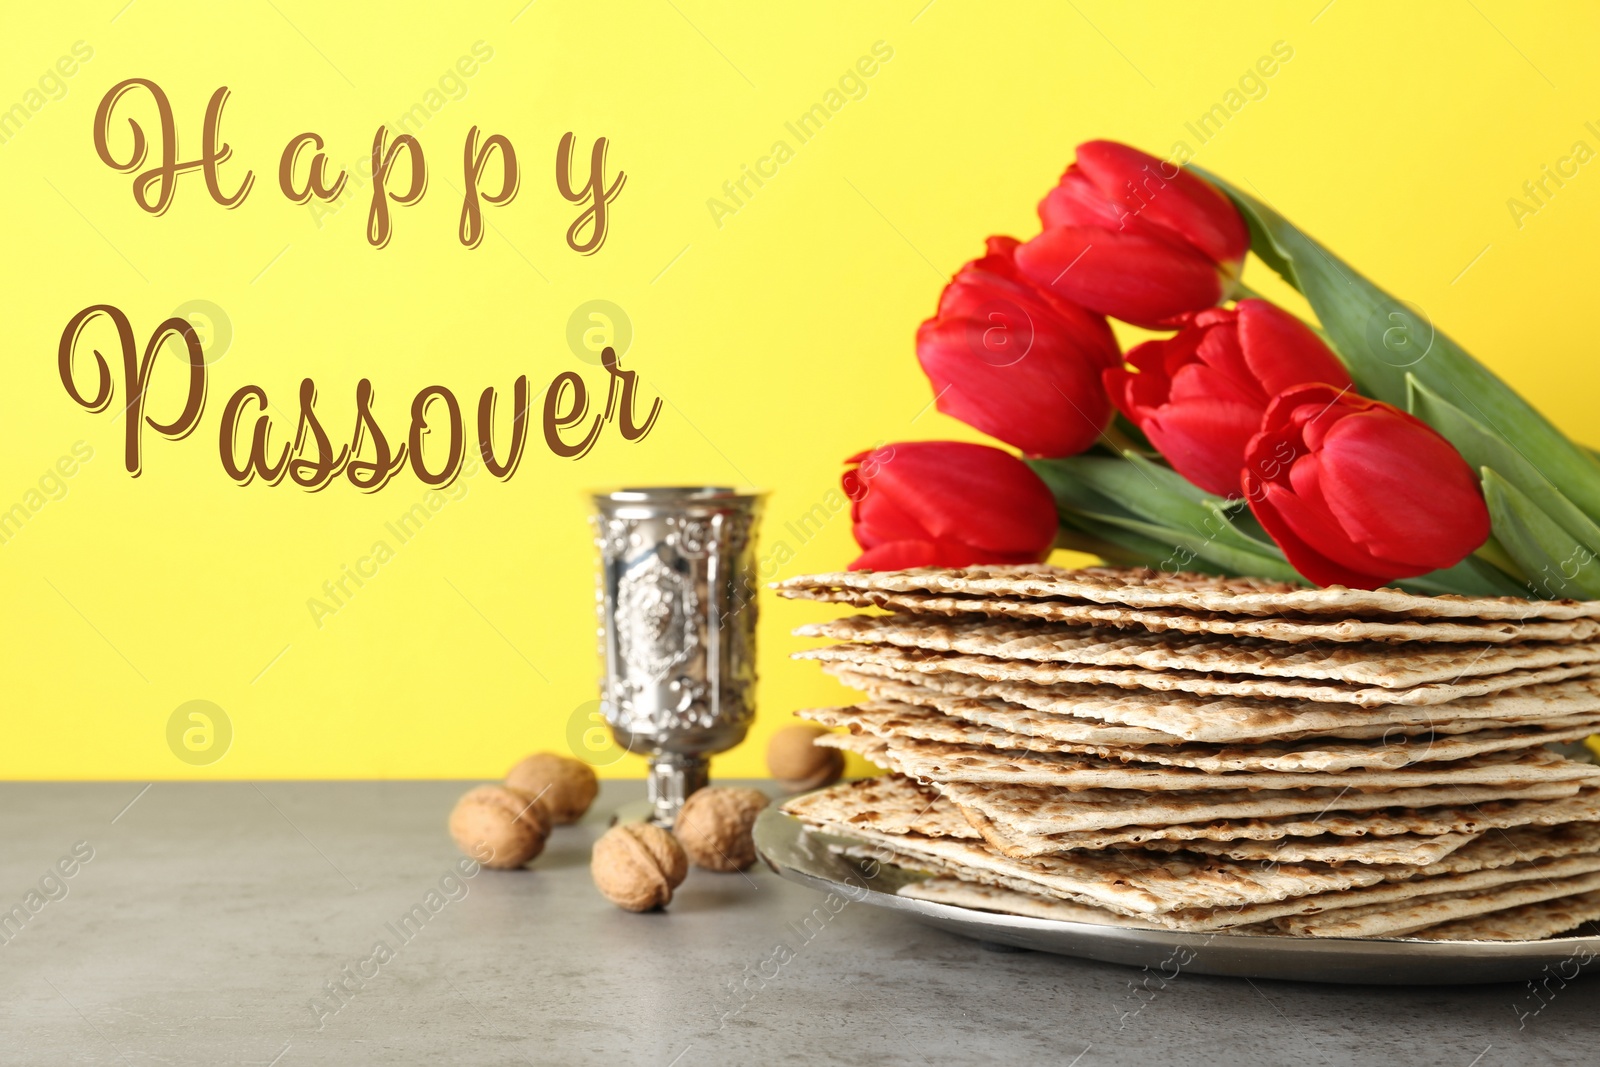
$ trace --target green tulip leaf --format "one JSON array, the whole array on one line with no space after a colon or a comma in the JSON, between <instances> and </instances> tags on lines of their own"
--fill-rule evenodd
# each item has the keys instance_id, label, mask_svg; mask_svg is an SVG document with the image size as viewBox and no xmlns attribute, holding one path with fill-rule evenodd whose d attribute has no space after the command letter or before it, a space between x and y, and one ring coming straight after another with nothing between
<instances>
[{"instance_id":1,"label":"green tulip leaf","mask_svg":"<svg viewBox=\"0 0 1600 1067\"><path fill-rule=\"evenodd\" d=\"M1174 552L1170 543L1143 535L1125 526L1103 520L1088 512L1074 511L1064 513L1057 541L1058 546L1093 553L1112 565L1158 568ZM1212 565L1202 563L1189 568L1212 574L1234 573Z\"/></svg>"},{"instance_id":2,"label":"green tulip leaf","mask_svg":"<svg viewBox=\"0 0 1600 1067\"><path fill-rule=\"evenodd\" d=\"M1192 570L1302 581L1271 540L1253 540L1233 526L1226 501L1199 490L1173 471L1131 454L1122 459L1094 456L1029 461L1054 494L1064 523L1125 548L1142 552L1139 564L1169 571Z\"/></svg>"},{"instance_id":3,"label":"green tulip leaf","mask_svg":"<svg viewBox=\"0 0 1600 1067\"><path fill-rule=\"evenodd\" d=\"M1516 488L1536 507L1585 547L1600 556L1600 527L1554 486L1504 438L1441 397L1414 377L1408 375L1408 410L1434 428L1454 446L1474 469L1489 468Z\"/></svg>"},{"instance_id":4,"label":"green tulip leaf","mask_svg":"<svg viewBox=\"0 0 1600 1067\"><path fill-rule=\"evenodd\" d=\"M1525 592L1518 595L1525 595L1528 585L1527 576L1495 536L1492 531L1485 543L1476 550L1474 557L1511 578Z\"/></svg>"},{"instance_id":5,"label":"green tulip leaf","mask_svg":"<svg viewBox=\"0 0 1600 1067\"><path fill-rule=\"evenodd\" d=\"M1528 596L1528 588L1496 566L1476 556L1469 556L1455 566L1415 578L1396 581L1395 585L1413 592L1429 595L1452 594L1466 596L1503 596L1524 597Z\"/></svg>"},{"instance_id":6,"label":"green tulip leaf","mask_svg":"<svg viewBox=\"0 0 1600 1067\"><path fill-rule=\"evenodd\" d=\"M1123 566L1147 566L1152 553L1159 555L1161 549L1158 544L1114 528L1105 528L1077 513L1062 514L1055 547L1079 551L1098 556L1108 564Z\"/></svg>"},{"instance_id":7,"label":"green tulip leaf","mask_svg":"<svg viewBox=\"0 0 1600 1067\"><path fill-rule=\"evenodd\" d=\"M1305 583L1242 502L1224 500L1194 486L1171 469L1134 454L1120 459L1094 455L1028 461L1054 494L1063 526L1061 545L1090 552L1114 564L1143 566L1166 571L1187 570L1216 574L1249 576ZM1454 567L1394 583L1418 593L1472 595L1525 595L1525 587L1486 560L1470 557Z\"/></svg>"},{"instance_id":8,"label":"green tulip leaf","mask_svg":"<svg viewBox=\"0 0 1600 1067\"><path fill-rule=\"evenodd\" d=\"M1227 194L1240 210L1251 232L1253 252L1307 298L1362 393L1401 408L1407 405L1407 377L1411 377L1500 436L1591 520L1600 521L1600 462L1592 452L1570 440L1504 382L1433 325L1424 311L1383 291L1262 202L1214 175L1192 168Z\"/></svg>"},{"instance_id":9,"label":"green tulip leaf","mask_svg":"<svg viewBox=\"0 0 1600 1067\"><path fill-rule=\"evenodd\" d=\"M1587 548L1533 502L1528 496L1493 469L1485 467L1481 471L1483 492L1492 518L1495 539L1526 573L1535 596L1550 599L1573 597L1587 599L1600 598L1600 566L1595 553Z\"/></svg>"},{"instance_id":10,"label":"green tulip leaf","mask_svg":"<svg viewBox=\"0 0 1600 1067\"><path fill-rule=\"evenodd\" d=\"M1070 496L1088 490L1097 494L1097 501L1108 501L1126 518L1143 520L1200 538L1220 540L1242 550L1278 554L1275 544L1250 540L1237 531L1225 515L1226 501L1201 490L1169 468L1128 451L1120 458L1082 455L1063 459L1030 461L1032 466L1055 492L1058 483L1071 483L1063 489ZM1093 511L1098 503L1085 503Z\"/></svg>"}]
</instances>

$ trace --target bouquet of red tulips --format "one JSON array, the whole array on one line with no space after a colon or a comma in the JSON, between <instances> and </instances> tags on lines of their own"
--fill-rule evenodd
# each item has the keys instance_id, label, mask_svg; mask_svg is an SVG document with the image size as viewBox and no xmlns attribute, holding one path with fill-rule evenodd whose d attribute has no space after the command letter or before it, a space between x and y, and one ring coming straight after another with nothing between
<instances>
[{"instance_id":1,"label":"bouquet of red tulips","mask_svg":"<svg viewBox=\"0 0 1600 1067\"><path fill-rule=\"evenodd\" d=\"M1042 232L1027 242L991 236L984 255L960 268L917 335L917 354L942 411L1021 451L943 441L896 443L853 457L844 480L862 553L855 569L1041 562L1054 546L1082 549L1113 563L1372 588L1393 583L1427 593L1600 598L1600 459L1567 437L1453 341L1260 202L1219 179L1110 141L1079 145L1075 161L1039 204ZM1241 278L1249 251L1305 297L1318 320L1311 324L1255 295ZM1169 334L1121 351L1106 317Z\"/></svg>"}]
</instances>

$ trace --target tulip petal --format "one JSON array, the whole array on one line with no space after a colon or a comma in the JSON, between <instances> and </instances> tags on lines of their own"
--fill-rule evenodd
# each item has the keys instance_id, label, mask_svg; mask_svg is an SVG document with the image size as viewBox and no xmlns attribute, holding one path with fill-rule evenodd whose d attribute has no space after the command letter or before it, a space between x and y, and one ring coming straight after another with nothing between
<instances>
[{"instance_id":1,"label":"tulip petal","mask_svg":"<svg viewBox=\"0 0 1600 1067\"><path fill-rule=\"evenodd\" d=\"M849 570L890 570L941 565L937 546L929 541L905 540L884 543L866 550L849 565Z\"/></svg>"},{"instance_id":2,"label":"tulip petal","mask_svg":"<svg viewBox=\"0 0 1600 1067\"><path fill-rule=\"evenodd\" d=\"M1121 365L1120 349L1105 318L1037 288L1017 271L1013 254L1019 243L1010 237L990 237L986 255L965 265L942 293L937 316L923 323L917 334L917 354L942 411L1033 456L1066 456L1090 447L1109 421L1112 409L1101 379L1102 370Z\"/></svg>"},{"instance_id":3,"label":"tulip petal","mask_svg":"<svg viewBox=\"0 0 1600 1067\"><path fill-rule=\"evenodd\" d=\"M1341 526L1376 555L1428 570L1452 566L1485 542L1490 531L1489 515L1470 468L1450 444L1424 424L1404 413L1385 406L1347 415L1326 431L1321 452L1325 501Z\"/></svg>"},{"instance_id":4,"label":"tulip petal","mask_svg":"<svg viewBox=\"0 0 1600 1067\"><path fill-rule=\"evenodd\" d=\"M1376 589L1391 579L1384 575L1347 567L1326 555L1301 536L1302 529L1316 529L1322 520L1308 513L1304 503L1290 491L1280 486L1263 482L1247 470L1243 476L1243 487L1252 512L1282 550L1289 561L1301 575L1320 586L1343 585L1353 588Z\"/></svg>"},{"instance_id":5,"label":"tulip petal","mask_svg":"<svg viewBox=\"0 0 1600 1067\"><path fill-rule=\"evenodd\" d=\"M858 503L854 520L856 540L866 550L881 544L905 540L925 539L926 531L918 521L899 508L889 493L873 490L877 487L870 485Z\"/></svg>"},{"instance_id":6,"label":"tulip petal","mask_svg":"<svg viewBox=\"0 0 1600 1067\"><path fill-rule=\"evenodd\" d=\"M1153 375L1145 373L1133 373L1123 368L1110 368L1103 373L1103 383L1112 402L1127 418L1141 427L1150 410L1161 402L1164 390L1160 381Z\"/></svg>"},{"instance_id":7,"label":"tulip petal","mask_svg":"<svg viewBox=\"0 0 1600 1067\"><path fill-rule=\"evenodd\" d=\"M1016 253L1017 266L1036 285L1081 306L1143 327L1158 328L1176 316L1216 304L1223 296L1223 280L1217 266L1198 253L1145 237L1079 227L1051 228L1023 245Z\"/></svg>"},{"instance_id":8,"label":"tulip petal","mask_svg":"<svg viewBox=\"0 0 1600 1067\"><path fill-rule=\"evenodd\" d=\"M1312 329L1295 316L1264 300L1246 299L1237 304L1237 334L1252 379L1262 384L1266 398L1303 383L1324 383L1340 387L1350 386L1352 380L1342 362Z\"/></svg>"},{"instance_id":9,"label":"tulip petal","mask_svg":"<svg viewBox=\"0 0 1600 1067\"><path fill-rule=\"evenodd\" d=\"M1216 263L1242 261L1250 246L1249 232L1240 213L1223 193L1197 176L1169 162L1120 143L1104 140L1081 143L1076 150L1076 165L1106 199L1119 203L1134 217L1174 233Z\"/></svg>"},{"instance_id":10,"label":"tulip petal","mask_svg":"<svg viewBox=\"0 0 1600 1067\"><path fill-rule=\"evenodd\" d=\"M1272 393L1264 389L1248 359L1234 318L1194 332L1198 334L1194 350L1196 362L1212 371L1214 379L1223 379L1232 384L1234 394L1252 403L1259 412L1264 409Z\"/></svg>"},{"instance_id":11,"label":"tulip petal","mask_svg":"<svg viewBox=\"0 0 1600 1067\"><path fill-rule=\"evenodd\" d=\"M1289 475L1292 490L1279 484L1276 488L1287 494L1289 499L1277 501L1279 508L1302 539L1314 549L1341 566L1389 578L1414 576L1438 568L1436 564L1424 564L1419 568L1415 561L1397 558L1379 550L1342 521L1343 516L1332 507L1326 489L1327 453L1314 453L1295 460Z\"/></svg>"},{"instance_id":12,"label":"tulip petal","mask_svg":"<svg viewBox=\"0 0 1600 1067\"><path fill-rule=\"evenodd\" d=\"M1240 473L1247 444L1259 428L1260 410L1253 406L1221 399L1200 399L1183 404L1166 405L1140 426L1164 458L1188 480L1208 492L1227 497L1239 496Z\"/></svg>"},{"instance_id":13,"label":"tulip petal","mask_svg":"<svg viewBox=\"0 0 1600 1067\"><path fill-rule=\"evenodd\" d=\"M871 544L860 542L868 549L897 540L920 540L952 546L969 546L977 561L1042 560L1052 547L1058 522L1053 498L1045 484L1015 456L996 448L962 442L926 441L894 444L873 452L873 466L859 510L858 541L864 531Z\"/></svg>"},{"instance_id":14,"label":"tulip petal","mask_svg":"<svg viewBox=\"0 0 1600 1067\"><path fill-rule=\"evenodd\" d=\"M1080 226L1113 230L1119 229L1127 213L1121 205L1105 198L1077 165L1073 164L1068 167L1057 184L1038 204L1038 213L1043 227Z\"/></svg>"},{"instance_id":15,"label":"tulip petal","mask_svg":"<svg viewBox=\"0 0 1600 1067\"><path fill-rule=\"evenodd\" d=\"M1235 368L1215 365L1208 361L1196 360L1172 369L1168 402L1176 403L1212 399L1220 399L1251 408L1256 413L1255 423L1264 410L1268 399L1247 377L1235 373ZM1238 351L1231 341L1223 340L1209 347L1214 350L1232 348ZM1219 330L1211 333L1220 334L1224 332ZM1244 370L1241 363L1237 370ZM1208 346L1202 344L1202 351Z\"/></svg>"}]
</instances>

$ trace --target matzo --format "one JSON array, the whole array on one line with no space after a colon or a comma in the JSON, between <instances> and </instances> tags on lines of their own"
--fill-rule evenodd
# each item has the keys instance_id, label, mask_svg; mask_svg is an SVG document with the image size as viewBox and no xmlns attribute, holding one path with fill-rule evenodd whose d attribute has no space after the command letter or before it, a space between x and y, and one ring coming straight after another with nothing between
<instances>
[{"instance_id":1,"label":"matzo","mask_svg":"<svg viewBox=\"0 0 1600 1067\"><path fill-rule=\"evenodd\" d=\"M824 671L876 698L921 704L989 725L981 710L963 701L983 701L993 713L1027 717L1035 733L1069 740L1086 737L1077 729L1123 727L1149 731L1148 744L1182 740L1213 743L1283 741L1309 737L1380 739L1426 732L1444 734L1538 726L1563 729L1592 721L1600 711L1600 681L1592 679L1556 683L1440 705L1417 707L1394 705L1366 708L1326 703L1115 690L1083 685L1040 686L1021 682L993 682L958 674L920 674L871 665L825 664Z\"/></svg>"},{"instance_id":2,"label":"matzo","mask_svg":"<svg viewBox=\"0 0 1600 1067\"><path fill-rule=\"evenodd\" d=\"M1084 883L1039 872L1028 860L1009 864L1001 857L974 857L960 851L961 842L923 842L886 839L872 857L910 869L1101 907L1163 927L1200 932L1259 927L1273 921L1280 931L1298 936L1393 936L1436 924L1444 918L1476 914L1531 900L1552 899L1600 886L1600 857L1587 856L1404 882L1383 882L1225 905L1177 908L1156 913L1129 909L1139 898L1121 894L1113 903L1084 897ZM872 832L825 826L822 831L875 840ZM1584 885L1585 878L1597 879L1592 885Z\"/></svg>"},{"instance_id":3,"label":"matzo","mask_svg":"<svg viewBox=\"0 0 1600 1067\"><path fill-rule=\"evenodd\" d=\"M1140 852L1085 853L1021 860L1001 856L980 845L951 839L879 834L863 827L836 826L824 823L817 826L824 833L840 833L963 871L982 872L1027 882L1060 897L1134 915L1158 915L1179 910L1233 907L1314 895L1376 884L1382 876L1361 867L1334 869L1284 864L1271 869L1211 857L1161 856Z\"/></svg>"},{"instance_id":4,"label":"matzo","mask_svg":"<svg viewBox=\"0 0 1600 1067\"><path fill-rule=\"evenodd\" d=\"M1244 843L1326 835L1352 840L1403 835L1477 835L1490 830L1522 826L1543 826L1600 820L1600 790L1586 790L1570 797L1551 799L1491 800L1457 806L1443 805L1416 809L1394 808L1371 811L1325 811L1311 816L1295 815L1272 818L1222 819L1162 825L1134 825L1058 834L1028 832L1013 825L1001 827L977 807L960 807L964 815L991 846L1018 858L1082 849L1092 850L1131 844L1155 848L1182 848L1193 842Z\"/></svg>"},{"instance_id":5,"label":"matzo","mask_svg":"<svg viewBox=\"0 0 1600 1067\"><path fill-rule=\"evenodd\" d=\"M947 876L936 876L902 886L896 893L900 896L971 909L1012 914L1035 918L1129 928L1152 929L1151 924L1132 919L1104 909L1031 893L1021 892Z\"/></svg>"},{"instance_id":6,"label":"matzo","mask_svg":"<svg viewBox=\"0 0 1600 1067\"><path fill-rule=\"evenodd\" d=\"M1158 851L1186 851L1222 856L1241 862L1325 863L1332 866L1354 863L1373 865L1424 865L1436 862L1475 839L1475 834L1445 834L1433 836L1402 834L1385 837L1341 837L1326 834L1313 837L1286 837L1265 841L1243 839L1223 840L1146 841L1142 847Z\"/></svg>"},{"instance_id":7,"label":"matzo","mask_svg":"<svg viewBox=\"0 0 1600 1067\"><path fill-rule=\"evenodd\" d=\"M1348 789L1323 789L1268 791L1228 791L1156 792L1102 789L1071 793L1045 787L1005 786L947 783L940 791L966 810L975 808L1009 831L1050 835L1131 826L1144 827L1316 814L1335 811L1356 812L1393 808L1454 807L1500 800L1551 799L1575 796L1580 785L1575 780L1516 786L1439 786L1366 793Z\"/></svg>"},{"instance_id":8,"label":"matzo","mask_svg":"<svg viewBox=\"0 0 1600 1067\"><path fill-rule=\"evenodd\" d=\"M1600 856L1558 860L1545 864L1499 869L1389 885L1327 896L1328 905L1319 911L1293 913L1276 919L1280 930L1295 936L1336 937L1400 936L1443 922L1600 889ZM1400 890L1425 888L1429 892L1405 894Z\"/></svg>"},{"instance_id":9,"label":"matzo","mask_svg":"<svg viewBox=\"0 0 1600 1067\"><path fill-rule=\"evenodd\" d=\"M862 825L884 834L915 834L927 837L950 837L977 841L979 835L956 807L937 793L902 776L886 775L836 785L785 801L781 806L782 811L808 822L827 822L844 825Z\"/></svg>"},{"instance_id":10,"label":"matzo","mask_svg":"<svg viewBox=\"0 0 1600 1067\"><path fill-rule=\"evenodd\" d=\"M1270 641L1132 632L1110 632L1095 628L1030 624L1011 621L926 620L896 616L856 616L798 627L796 635L988 657L1009 661L1192 671L1335 682L1399 689L1519 670L1600 662L1600 642L1527 644L1490 648L1445 645L1404 648L1362 643L1294 650Z\"/></svg>"},{"instance_id":11,"label":"matzo","mask_svg":"<svg viewBox=\"0 0 1600 1067\"><path fill-rule=\"evenodd\" d=\"M1186 767L1133 766L1092 756L1006 750L891 736L881 736L897 769L911 777L942 785L959 782L1049 787L1073 791L1092 789L1154 791L1209 790L1287 791L1340 788L1370 792L1448 785L1516 785L1545 781L1573 781L1600 778L1600 766L1572 760L1546 750L1501 752L1445 763L1420 763L1397 769L1303 772L1240 771L1214 774Z\"/></svg>"},{"instance_id":12,"label":"matzo","mask_svg":"<svg viewBox=\"0 0 1600 1067\"><path fill-rule=\"evenodd\" d=\"M1430 940L1537 940L1575 929L1584 924L1600 920L1600 890L1517 906L1423 928L1405 935L1411 938Z\"/></svg>"},{"instance_id":13,"label":"matzo","mask_svg":"<svg viewBox=\"0 0 1600 1067\"><path fill-rule=\"evenodd\" d=\"M1046 685L1081 684L1163 692L1184 692L1210 696L1264 697L1373 707L1391 704L1434 705L1592 674L1597 668L1592 664L1505 671L1452 683L1435 683L1399 688L1238 675L1222 675L1186 670L1167 670L1026 663L962 654L943 654L884 647L839 645L795 653L794 658L848 664L859 670L874 666L929 675L959 674L997 682L1023 682Z\"/></svg>"},{"instance_id":14,"label":"matzo","mask_svg":"<svg viewBox=\"0 0 1600 1067\"><path fill-rule=\"evenodd\" d=\"M1492 831L1444 857L1423 866L1401 865L1385 871L1387 879L1398 880L1486 870L1569 856L1600 854L1600 824L1588 822L1546 827L1526 827Z\"/></svg>"},{"instance_id":15,"label":"matzo","mask_svg":"<svg viewBox=\"0 0 1600 1067\"><path fill-rule=\"evenodd\" d=\"M801 589L847 589L1066 598L1134 607L1177 608L1185 611L1274 616L1293 614L1363 617L1405 616L1422 618L1533 619L1600 618L1600 601L1530 600L1508 597L1423 596L1395 589L1357 590L1336 586L1316 590L1273 580L1162 572L1143 568L1098 567L1070 569L1039 565L974 567L961 569L924 568L896 571L860 571L800 576L775 585L781 591Z\"/></svg>"},{"instance_id":16,"label":"matzo","mask_svg":"<svg viewBox=\"0 0 1600 1067\"><path fill-rule=\"evenodd\" d=\"M927 593L864 592L847 590L794 589L782 592L785 597L886 609L915 616L988 616L1147 631L1159 634L1201 634L1289 642L1468 643L1472 644L1586 640L1600 634L1600 624L1590 618L1565 621L1540 620L1521 622L1481 620L1441 621L1402 619L1303 619L1197 614L1174 610L1097 605L1058 600L951 596Z\"/></svg>"},{"instance_id":17,"label":"matzo","mask_svg":"<svg viewBox=\"0 0 1600 1067\"><path fill-rule=\"evenodd\" d=\"M1357 770L1396 770L1420 763L1444 763L1492 753L1583 739L1600 727L1600 719L1582 719L1579 725L1560 729L1499 730L1460 735L1400 735L1373 742L1322 740L1248 745L1182 744L1122 744L1059 740L1029 712L1019 717L993 711L982 724L910 702L878 700L850 707L800 709L795 715L829 726L843 726L883 738L903 737L915 740L1046 753L1087 755L1132 766L1145 765L1193 769L1209 774L1248 772L1313 774ZM1091 732L1096 728L1072 721L1076 731ZM1115 729L1099 727L1108 734Z\"/></svg>"}]
</instances>

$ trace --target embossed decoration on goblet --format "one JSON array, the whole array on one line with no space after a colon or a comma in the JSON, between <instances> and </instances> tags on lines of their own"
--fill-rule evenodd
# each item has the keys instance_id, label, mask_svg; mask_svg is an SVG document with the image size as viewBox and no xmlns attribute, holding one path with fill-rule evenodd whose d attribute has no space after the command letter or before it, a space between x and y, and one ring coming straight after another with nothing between
<instances>
[{"instance_id":1,"label":"embossed decoration on goblet","mask_svg":"<svg viewBox=\"0 0 1600 1067\"><path fill-rule=\"evenodd\" d=\"M600 561L597 601L602 678L602 711L619 745L650 759L648 783L652 820L669 827L684 799L707 781L709 756L739 744L754 716L756 594L758 586L755 528L766 494L718 487L662 487L595 493L593 522Z\"/></svg>"}]
</instances>

